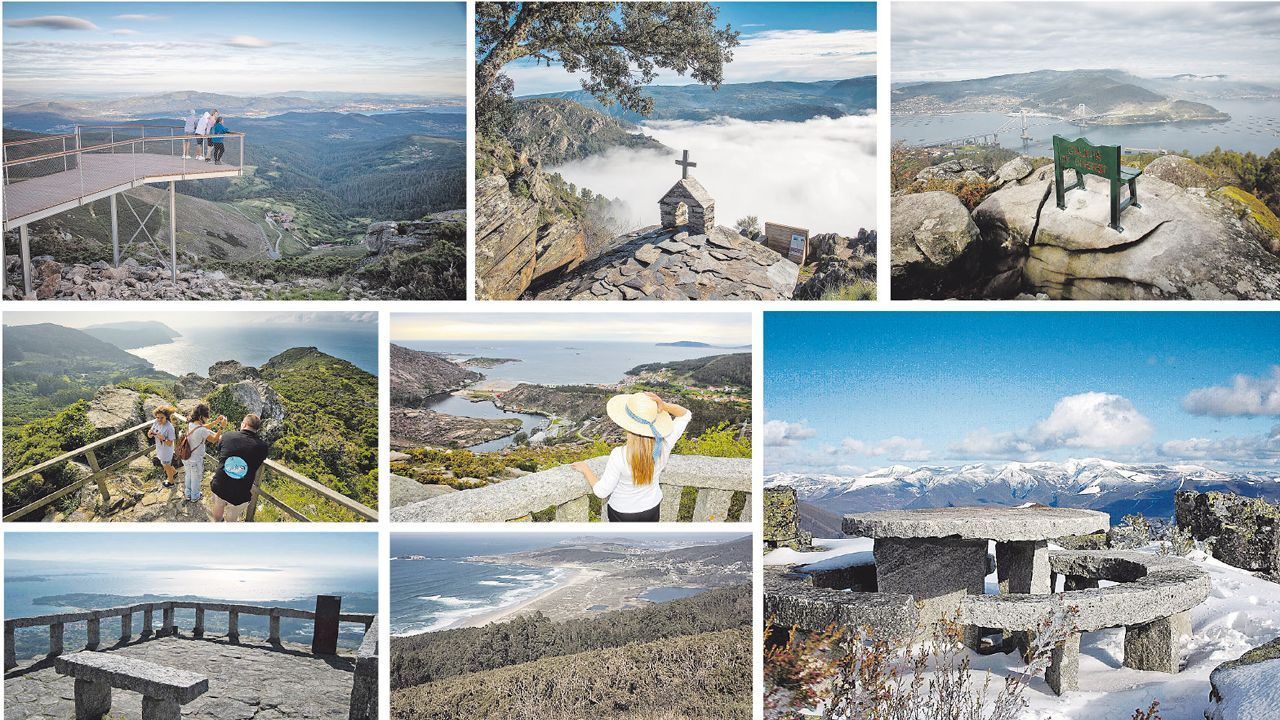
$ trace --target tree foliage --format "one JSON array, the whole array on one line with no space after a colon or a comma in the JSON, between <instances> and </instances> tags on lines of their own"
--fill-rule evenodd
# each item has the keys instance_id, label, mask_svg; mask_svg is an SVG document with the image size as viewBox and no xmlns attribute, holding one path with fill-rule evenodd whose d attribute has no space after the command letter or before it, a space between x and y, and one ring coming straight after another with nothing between
<instances>
[{"instance_id":1,"label":"tree foliage","mask_svg":"<svg viewBox=\"0 0 1280 720\"><path fill-rule=\"evenodd\" d=\"M513 84L501 71L507 64L522 59L561 66L570 73L583 73L582 87L604 105L616 104L644 115L652 111L653 101L642 92L644 86L654 81L660 69L690 76L696 82L719 88L725 63L730 61L739 33L728 26L717 28L718 8L703 2L481 2L476 5L477 68L476 73L477 123L482 132L500 130L508 116Z\"/></svg>"}]
</instances>

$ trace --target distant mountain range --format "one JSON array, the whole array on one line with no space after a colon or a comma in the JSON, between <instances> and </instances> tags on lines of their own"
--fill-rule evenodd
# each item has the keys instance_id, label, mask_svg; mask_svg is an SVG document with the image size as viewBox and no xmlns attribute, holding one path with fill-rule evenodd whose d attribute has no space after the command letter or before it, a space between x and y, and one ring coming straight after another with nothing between
<instances>
[{"instance_id":1,"label":"distant mountain range","mask_svg":"<svg viewBox=\"0 0 1280 720\"><path fill-rule=\"evenodd\" d=\"M717 89L698 84L679 86L649 86L643 89L643 94L654 99L654 110L647 118L616 105L603 106L588 92L581 90L534 95L526 98L556 98L569 100L630 123L638 123L644 120L688 120L699 121L722 117L756 121L775 120L802 121L817 117L840 117L852 114L860 114L876 108L876 79L873 75L836 81L798 82L766 82L723 84Z\"/></svg>"},{"instance_id":2,"label":"distant mountain range","mask_svg":"<svg viewBox=\"0 0 1280 720\"><path fill-rule=\"evenodd\" d=\"M1227 120L1231 117L1206 104L1179 98L1176 89L1193 85L1191 81L1172 78L1158 80L1144 79L1122 70L1104 69L1100 70L1044 70L957 81L915 83L897 86L892 89L893 112L898 113L938 113L974 111L1009 111L1021 108L1062 116L1070 115L1081 104L1098 113L1109 113L1116 116L1105 121L1109 124L1124 124L1194 120Z\"/></svg>"},{"instance_id":3,"label":"distant mountain range","mask_svg":"<svg viewBox=\"0 0 1280 720\"><path fill-rule=\"evenodd\" d=\"M1223 491L1280 501L1280 474L1269 472L1223 472L1188 464L1128 464L1098 459L1070 460L1063 462L1012 462L1001 464L978 463L959 466L886 467L855 477L782 473L767 477L766 486L794 486L800 500L833 515L873 510L1038 503L1050 506L1091 509L1106 512L1117 522L1123 515L1139 512L1149 517L1172 517L1173 495L1176 490ZM816 524L830 526L831 518L814 517Z\"/></svg>"},{"instance_id":4,"label":"distant mountain range","mask_svg":"<svg viewBox=\"0 0 1280 720\"><path fill-rule=\"evenodd\" d=\"M102 323L83 328L84 333L125 350L167 343L176 338L181 337L181 333L158 321L123 321L125 322Z\"/></svg>"},{"instance_id":5,"label":"distant mountain range","mask_svg":"<svg viewBox=\"0 0 1280 720\"><path fill-rule=\"evenodd\" d=\"M720 345L697 341L676 341L672 342L662 342L654 344L659 347L674 347L697 348L736 349L749 349L751 345Z\"/></svg>"}]
</instances>

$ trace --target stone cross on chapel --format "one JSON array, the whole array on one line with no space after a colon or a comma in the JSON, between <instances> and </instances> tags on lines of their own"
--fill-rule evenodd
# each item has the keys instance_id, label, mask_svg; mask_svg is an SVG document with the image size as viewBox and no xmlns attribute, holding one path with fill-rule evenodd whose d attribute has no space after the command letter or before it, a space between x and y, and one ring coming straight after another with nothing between
<instances>
[{"instance_id":1,"label":"stone cross on chapel","mask_svg":"<svg viewBox=\"0 0 1280 720\"><path fill-rule=\"evenodd\" d=\"M688 170L691 167L696 167L697 163L689 161L689 151L684 149L682 159L676 159L675 164L682 166L682 179L686 179L689 177Z\"/></svg>"}]
</instances>

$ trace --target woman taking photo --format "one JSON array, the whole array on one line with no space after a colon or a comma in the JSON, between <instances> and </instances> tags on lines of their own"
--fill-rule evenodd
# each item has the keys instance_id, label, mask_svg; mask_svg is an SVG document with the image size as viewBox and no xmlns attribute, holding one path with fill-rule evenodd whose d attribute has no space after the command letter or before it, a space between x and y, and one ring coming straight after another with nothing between
<instances>
[{"instance_id":1,"label":"woman taking photo","mask_svg":"<svg viewBox=\"0 0 1280 720\"><path fill-rule=\"evenodd\" d=\"M663 494L658 482L674 446L691 421L692 415L685 407L665 402L656 394L647 392L614 396L608 403L606 411L610 419L625 431L626 443L611 451L603 474L598 477L584 462L575 463L572 467L583 474L595 495L607 500L606 511L610 522L657 522Z\"/></svg>"}]
</instances>

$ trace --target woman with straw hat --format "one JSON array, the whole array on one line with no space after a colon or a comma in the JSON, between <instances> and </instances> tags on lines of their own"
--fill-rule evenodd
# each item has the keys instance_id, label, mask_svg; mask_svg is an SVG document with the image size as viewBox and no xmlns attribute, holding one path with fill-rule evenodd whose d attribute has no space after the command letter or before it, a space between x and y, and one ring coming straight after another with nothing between
<instances>
[{"instance_id":1,"label":"woman with straw hat","mask_svg":"<svg viewBox=\"0 0 1280 720\"><path fill-rule=\"evenodd\" d=\"M599 478L585 463L576 463L572 466L583 474L595 495L607 501L608 520L612 522L658 522L662 495L659 479L676 442L688 426L692 418L690 411L682 406L665 402L654 392L615 395L607 404L607 416L625 431L626 439L625 445L612 450L603 473Z\"/></svg>"}]
</instances>

